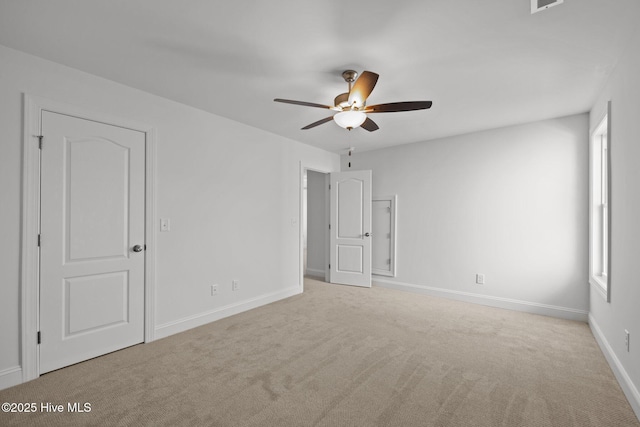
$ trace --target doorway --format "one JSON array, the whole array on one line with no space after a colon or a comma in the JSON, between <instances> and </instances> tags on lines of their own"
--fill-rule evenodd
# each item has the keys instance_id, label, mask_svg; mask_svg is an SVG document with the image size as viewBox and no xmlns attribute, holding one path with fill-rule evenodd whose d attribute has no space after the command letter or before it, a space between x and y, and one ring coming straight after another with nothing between
<instances>
[{"instance_id":1,"label":"doorway","mask_svg":"<svg viewBox=\"0 0 640 427\"><path fill-rule=\"evenodd\" d=\"M301 291L304 291L304 278L307 273L306 271L308 259L307 258L307 246L309 243L309 239L307 227L308 197L307 191L308 175L311 171L316 178L323 176L326 184L325 188L324 203L322 208L325 213L326 222L325 229L328 229L329 203L328 182L330 170L301 162L299 172L299 204L299 284ZM328 274L328 269L325 267L324 273L320 273L321 268L316 269L314 277L321 279L327 283L329 279ZM328 260L328 235L323 237L325 248L325 260ZM311 238L314 246L320 244L314 234ZM313 194L314 200L317 195Z\"/></svg>"},{"instance_id":2,"label":"doorway","mask_svg":"<svg viewBox=\"0 0 640 427\"><path fill-rule=\"evenodd\" d=\"M46 141L41 150L40 266L39 337L40 372L44 373L136 344L144 341L144 170L145 136L142 132L45 110L41 117L41 134Z\"/></svg>"},{"instance_id":3,"label":"doorway","mask_svg":"<svg viewBox=\"0 0 640 427\"><path fill-rule=\"evenodd\" d=\"M327 282L349 285L371 287L371 281L371 171L332 172L313 168L305 165L300 163L299 277L300 289L304 291L304 277L309 272L311 276L322 279ZM312 235L307 224L309 209L324 212L324 218L318 222L325 228L323 233L318 232L317 239ZM323 187L314 197L318 200L323 199L325 203L309 204L309 175L318 182L318 189L323 181ZM315 245L318 254L318 268L314 268L317 259L308 257L309 245ZM331 231L331 222L336 224ZM332 197L336 198L330 203Z\"/></svg>"},{"instance_id":4,"label":"doorway","mask_svg":"<svg viewBox=\"0 0 640 427\"><path fill-rule=\"evenodd\" d=\"M328 263L328 244L327 240L328 218L328 214L329 210L327 205L328 199L327 191L328 187L328 174L312 170L305 170L304 181L303 210L303 266L304 276L325 280L326 270Z\"/></svg>"},{"instance_id":5,"label":"doorway","mask_svg":"<svg viewBox=\"0 0 640 427\"><path fill-rule=\"evenodd\" d=\"M42 373L134 344L153 340L155 279L155 234L152 226L155 218L155 131L147 126L86 111L47 99L24 95L25 129L24 135L22 261L21 295L23 300L21 319L23 381L35 379Z\"/></svg>"}]
</instances>

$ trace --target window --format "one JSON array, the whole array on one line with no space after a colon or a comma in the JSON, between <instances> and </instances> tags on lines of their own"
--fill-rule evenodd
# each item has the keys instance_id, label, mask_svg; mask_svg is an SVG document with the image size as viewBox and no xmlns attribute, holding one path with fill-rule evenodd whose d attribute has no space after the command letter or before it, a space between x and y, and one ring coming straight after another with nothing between
<instances>
[{"instance_id":1,"label":"window","mask_svg":"<svg viewBox=\"0 0 640 427\"><path fill-rule=\"evenodd\" d=\"M609 124L610 110L592 133L590 145L590 252L589 273L590 283L609 301L610 292L609 273L610 215L610 178L609 139L610 133Z\"/></svg>"}]
</instances>

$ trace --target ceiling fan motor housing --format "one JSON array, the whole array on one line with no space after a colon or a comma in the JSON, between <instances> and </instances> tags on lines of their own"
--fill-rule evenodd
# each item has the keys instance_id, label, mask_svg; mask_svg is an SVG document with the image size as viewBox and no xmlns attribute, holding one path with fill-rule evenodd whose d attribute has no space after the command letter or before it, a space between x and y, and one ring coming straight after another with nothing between
<instances>
[{"instance_id":1,"label":"ceiling fan motor housing","mask_svg":"<svg viewBox=\"0 0 640 427\"><path fill-rule=\"evenodd\" d=\"M350 93L346 92L335 97L334 101L334 105L337 107L348 107L348 102L349 94Z\"/></svg>"}]
</instances>

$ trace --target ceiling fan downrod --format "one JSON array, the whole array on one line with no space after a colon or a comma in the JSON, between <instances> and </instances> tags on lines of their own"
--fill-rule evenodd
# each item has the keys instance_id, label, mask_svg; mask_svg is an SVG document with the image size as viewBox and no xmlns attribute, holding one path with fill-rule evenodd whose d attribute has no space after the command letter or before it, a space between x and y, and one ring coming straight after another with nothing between
<instances>
[{"instance_id":1,"label":"ceiling fan downrod","mask_svg":"<svg viewBox=\"0 0 640 427\"><path fill-rule=\"evenodd\" d=\"M358 73L354 70L345 70L342 74L342 75L344 79L348 84L348 88L349 88L348 92L351 92L352 87L352 83L357 79L358 75Z\"/></svg>"}]
</instances>

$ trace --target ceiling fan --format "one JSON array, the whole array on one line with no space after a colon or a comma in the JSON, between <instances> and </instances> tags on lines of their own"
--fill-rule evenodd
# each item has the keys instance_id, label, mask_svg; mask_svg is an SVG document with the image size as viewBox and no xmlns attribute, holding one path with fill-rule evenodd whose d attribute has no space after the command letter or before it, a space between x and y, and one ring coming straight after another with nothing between
<instances>
[{"instance_id":1,"label":"ceiling fan","mask_svg":"<svg viewBox=\"0 0 640 427\"><path fill-rule=\"evenodd\" d=\"M334 106L320 104L308 102L277 98L273 101L285 103L327 109L337 111L333 115L310 124L302 128L302 130L309 129L333 120L340 126L349 130L357 127L361 127L370 132L380 129L378 125L366 115L372 113L379 113L398 112L428 109L432 106L432 101L412 101L388 103L366 106L366 100L376 85L379 75L369 71L364 71L358 78L358 73L353 70L346 70L341 74L349 87L349 91L338 95L334 100Z\"/></svg>"}]
</instances>

